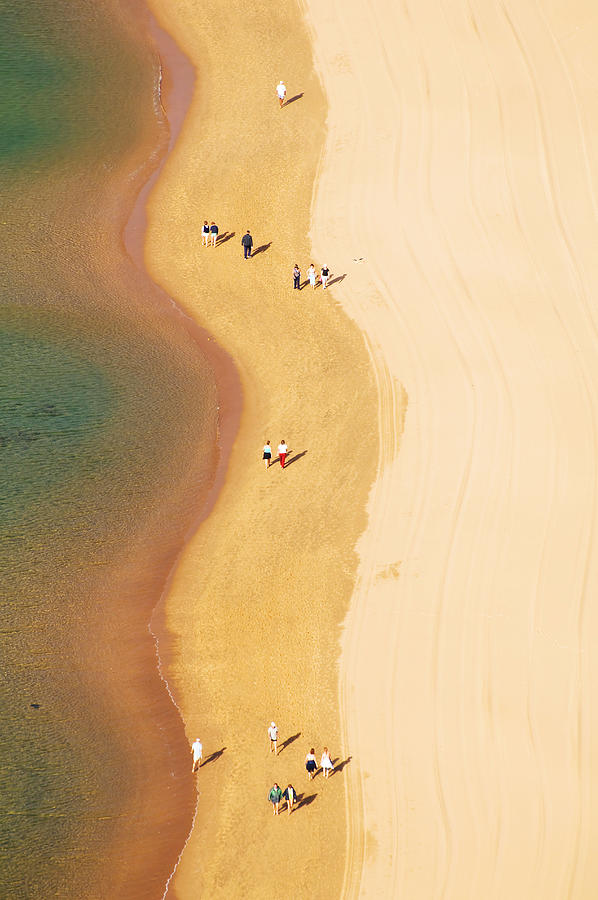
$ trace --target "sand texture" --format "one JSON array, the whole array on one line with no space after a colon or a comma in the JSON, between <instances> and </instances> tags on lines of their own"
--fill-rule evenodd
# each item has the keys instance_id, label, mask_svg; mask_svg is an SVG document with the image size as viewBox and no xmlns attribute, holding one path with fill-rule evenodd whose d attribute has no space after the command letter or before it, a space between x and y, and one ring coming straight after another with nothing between
<instances>
[{"instance_id":1,"label":"sand texture","mask_svg":"<svg viewBox=\"0 0 598 900\"><path fill-rule=\"evenodd\" d=\"M598 11L589 2L428 2L308 0L316 57L329 100L329 133L313 212L314 251L344 273L342 302L368 337L379 387L380 473L369 502L370 524L360 544L360 576L344 635L342 687L345 740L356 762L348 768L350 841L343 896L520 900L596 897L598 891L596 790L597 669L592 657L597 614L598 235L596 185L598 177Z\"/></svg>"},{"instance_id":2,"label":"sand texture","mask_svg":"<svg viewBox=\"0 0 598 900\"><path fill-rule=\"evenodd\" d=\"M325 101L314 69L307 28L297 6L260 3L258 8L239 3L211 4L194 0L177 5L152 3L159 21L198 68L196 91L180 137L149 199L146 263L151 274L236 361L243 390L243 412L222 489L210 515L188 547L175 576L167 605L167 625L174 636L170 681L185 718L189 740L201 737L206 760L197 777L199 797L196 825L173 883L177 898L337 897L342 887L345 840L345 787L352 760L325 783L320 775L309 784L304 767L305 754L313 745L319 755L326 743L341 764L351 754L341 743L338 698L339 639L358 563L355 544L366 525L366 504L376 465L376 391L364 337L338 306L345 280L326 290L292 289L292 265L298 261L305 273L310 262L308 237L313 186L325 138ZM275 779L283 788L292 781L304 800L293 816L274 819L267 795ZM292 452L285 472L276 463L266 472L260 456L266 438L275 446L285 437ZM217 248L202 248L200 230L204 219L217 220L222 238ZM284 750L277 759L268 754L267 725L276 720ZM259 253L245 262L240 241L249 227ZM279 111L274 88L284 76L292 102Z\"/></svg>"}]
</instances>

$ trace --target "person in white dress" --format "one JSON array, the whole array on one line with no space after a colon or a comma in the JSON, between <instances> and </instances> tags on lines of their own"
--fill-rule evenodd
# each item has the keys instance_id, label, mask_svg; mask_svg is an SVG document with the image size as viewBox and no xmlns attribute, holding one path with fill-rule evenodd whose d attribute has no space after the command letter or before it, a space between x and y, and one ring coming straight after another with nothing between
<instances>
[{"instance_id":1,"label":"person in white dress","mask_svg":"<svg viewBox=\"0 0 598 900\"><path fill-rule=\"evenodd\" d=\"M315 268L313 263L311 263L308 269L307 273L310 284L315 290L317 277Z\"/></svg>"},{"instance_id":2,"label":"person in white dress","mask_svg":"<svg viewBox=\"0 0 598 900\"><path fill-rule=\"evenodd\" d=\"M323 772L324 778L328 778L334 768L329 752L327 747L325 747L322 754L320 763Z\"/></svg>"}]
</instances>

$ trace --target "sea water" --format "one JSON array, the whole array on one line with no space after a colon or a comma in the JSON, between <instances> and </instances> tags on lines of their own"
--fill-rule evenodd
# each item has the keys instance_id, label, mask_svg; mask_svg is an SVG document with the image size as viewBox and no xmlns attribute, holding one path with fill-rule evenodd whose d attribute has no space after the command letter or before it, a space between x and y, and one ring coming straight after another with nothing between
<instances>
[{"instance_id":1,"label":"sea water","mask_svg":"<svg viewBox=\"0 0 598 900\"><path fill-rule=\"evenodd\" d=\"M143 7L121 0L0 0L0 463L0 898L159 897L190 823L193 804L182 725L158 675L153 638L146 625L211 479L215 463L216 395L212 374L185 320L126 256L121 234L136 194L166 148L169 130L159 103L160 66Z\"/></svg>"}]
</instances>

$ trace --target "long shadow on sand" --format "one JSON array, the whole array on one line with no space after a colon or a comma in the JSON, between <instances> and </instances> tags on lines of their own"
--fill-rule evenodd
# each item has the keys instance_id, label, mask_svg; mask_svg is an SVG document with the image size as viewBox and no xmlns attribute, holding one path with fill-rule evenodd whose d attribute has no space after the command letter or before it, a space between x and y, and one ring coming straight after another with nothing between
<instances>
[{"instance_id":1,"label":"long shadow on sand","mask_svg":"<svg viewBox=\"0 0 598 900\"><path fill-rule=\"evenodd\" d=\"M294 102L300 99L304 96L304 92L295 95L291 98L286 101L283 105L283 107L285 107Z\"/></svg>"},{"instance_id":2,"label":"long shadow on sand","mask_svg":"<svg viewBox=\"0 0 598 900\"><path fill-rule=\"evenodd\" d=\"M341 282L347 277L346 273L341 275L336 276L328 281L327 287L329 287L333 285Z\"/></svg>"},{"instance_id":3,"label":"long shadow on sand","mask_svg":"<svg viewBox=\"0 0 598 900\"><path fill-rule=\"evenodd\" d=\"M225 232L220 235L217 240L217 246L223 244L228 241L236 235L236 232Z\"/></svg>"},{"instance_id":4,"label":"long shadow on sand","mask_svg":"<svg viewBox=\"0 0 598 900\"><path fill-rule=\"evenodd\" d=\"M279 753L281 752L301 736L301 731L295 734L285 739L285 740L280 746L278 752Z\"/></svg>"},{"instance_id":5,"label":"long shadow on sand","mask_svg":"<svg viewBox=\"0 0 598 900\"><path fill-rule=\"evenodd\" d=\"M316 798L318 794L314 794L308 795L302 794L298 796L298 802L296 808L296 810L304 806L310 805Z\"/></svg>"},{"instance_id":6,"label":"long shadow on sand","mask_svg":"<svg viewBox=\"0 0 598 900\"><path fill-rule=\"evenodd\" d=\"M293 463L297 461L307 454L308 450L305 450L285 460L285 469Z\"/></svg>"},{"instance_id":7,"label":"long shadow on sand","mask_svg":"<svg viewBox=\"0 0 598 900\"><path fill-rule=\"evenodd\" d=\"M213 753L202 762L200 768L205 766L210 763L215 761L220 758L227 748L224 747L219 750Z\"/></svg>"},{"instance_id":8,"label":"long shadow on sand","mask_svg":"<svg viewBox=\"0 0 598 900\"><path fill-rule=\"evenodd\" d=\"M252 254L251 253L252 258L259 254L267 251L270 247L272 243L273 242L269 242L269 243L262 245L254 250L253 249Z\"/></svg>"},{"instance_id":9,"label":"long shadow on sand","mask_svg":"<svg viewBox=\"0 0 598 900\"><path fill-rule=\"evenodd\" d=\"M333 760L334 769L330 777L331 777L338 772L342 772L346 765L350 763L352 759L351 755L341 762L337 762L337 759Z\"/></svg>"}]
</instances>

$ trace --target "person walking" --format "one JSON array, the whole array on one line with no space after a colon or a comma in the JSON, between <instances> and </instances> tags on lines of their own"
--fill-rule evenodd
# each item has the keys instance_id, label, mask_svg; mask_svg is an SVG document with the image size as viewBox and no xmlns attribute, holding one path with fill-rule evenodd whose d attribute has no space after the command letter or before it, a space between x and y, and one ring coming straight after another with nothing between
<instances>
[{"instance_id":1,"label":"person walking","mask_svg":"<svg viewBox=\"0 0 598 900\"><path fill-rule=\"evenodd\" d=\"M288 451L288 448L284 438L278 446L278 453L281 467L284 468L285 466L285 462Z\"/></svg>"},{"instance_id":2,"label":"person walking","mask_svg":"<svg viewBox=\"0 0 598 900\"><path fill-rule=\"evenodd\" d=\"M263 459L265 463L265 468L268 469L270 465L272 453L271 443L269 439L263 447Z\"/></svg>"},{"instance_id":3,"label":"person walking","mask_svg":"<svg viewBox=\"0 0 598 900\"><path fill-rule=\"evenodd\" d=\"M270 741L270 752L274 752L275 755L277 755L277 745L278 729L275 723L271 721L271 725L268 729L268 733Z\"/></svg>"},{"instance_id":4,"label":"person walking","mask_svg":"<svg viewBox=\"0 0 598 900\"><path fill-rule=\"evenodd\" d=\"M193 761L192 766L192 772L195 773L201 764L203 753L203 748L201 742L198 737L193 743L191 748L192 752Z\"/></svg>"},{"instance_id":5,"label":"person walking","mask_svg":"<svg viewBox=\"0 0 598 900\"><path fill-rule=\"evenodd\" d=\"M324 265L321 270L321 282L323 286L323 289L326 289L326 285L329 277L329 267L326 265Z\"/></svg>"},{"instance_id":6,"label":"person walking","mask_svg":"<svg viewBox=\"0 0 598 900\"><path fill-rule=\"evenodd\" d=\"M208 246L210 230L207 220L205 220L202 229L202 244L207 247Z\"/></svg>"},{"instance_id":7,"label":"person walking","mask_svg":"<svg viewBox=\"0 0 598 900\"><path fill-rule=\"evenodd\" d=\"M251 257L251 249L253 244L253 240L249 230L248 230L241 240L244 250L244 258L246 259Z\"/></svg>"},{"instance_id":8,"label":"person walking","mask_svg":"<svg viewBox=\"0 0 598 900\"><path fill-rule=\"evenodd\" d=\"M308 774L309 780L312 780L314 777L318 767L314 748L311 748L309 752L306 757L305 763L305 767Z\"/></svg>"},{"instance_id":9,"label":"person walking","mask_svg":"<svg viewBox=\"0 0 598 900\"><path fill-rule=\"evenodd\" d=\"M295 790L292 784L288 784L283 793L282 796L287 802L287 807L289 815L291 814L294 805L297 799L297 795Z\"/></svg>"},{"instance_id":10,"label":"person walking","mask_svg":"<svg viewBox=\"0 0 598 900\"><path fill-rule=\"evenodd\" d=\"M308 275L309 282L314 290L316 286L316 271L313 263L311 263L308 269L307 275Z\"/></svg>"},{"instance_id":11,"label":"person walking","mask_svg":"<svg viewBox=\"0 0 598 900\"><path fill-rule=\"evenodd\" d=\"M279 101L279 108L282 108L285 100L286 94L286 87L282 79L277 86L277 94Z\"/></svg>"},{"instance_id":12,"label":"person walking","mask_svg":"<svg viewBox=\"0 0 598 900\"><path fill-rule=\"evenodd\" d=\"M293 288L301 290L300 286L301 276L301 270L296 263L293 270Z\"/></svg>"},{"instance_id":13,"label":"person walking","mask_svg":"<svg viewBox=\"0 0 598 900\"><path fill-rule=\"evenodd\" d=\"M334 768L327 746L326 748L325 746L321 758L321 767L323 772L324 778L328 778Z\"/></svg>"},{"instance_id":14,"label":"person walking","mask_svg":"<svg viewBox=\"0 0 598 900\"><path fill-rule=\"evenodd\" d=\"M217 239L219 231L218 226L213 221L210 227L211 243L214 248L216 245Z\"/></svg>"},{"instance_id":15,"label":"person walking","mask_svg":"<svg viewBox=\"0 0 598 900\"><path fill-rule=\"evenodd\" d=\"M273 806L273 813L275 816L279 815L279 806L281 801L282 795L281 787L275 782L269 793L268 798Z\"/></svg>"}]
</instances>

